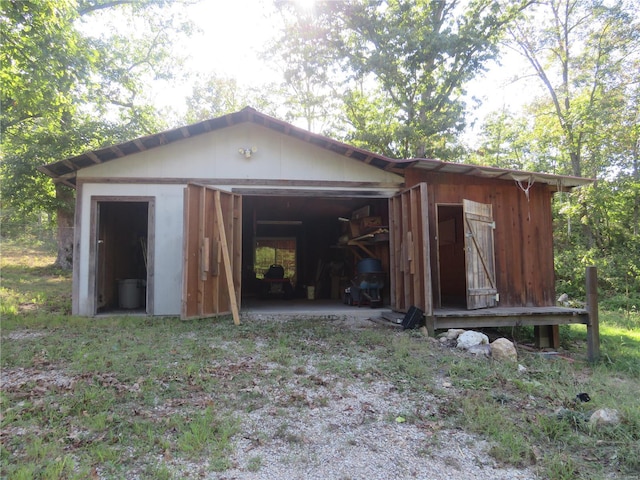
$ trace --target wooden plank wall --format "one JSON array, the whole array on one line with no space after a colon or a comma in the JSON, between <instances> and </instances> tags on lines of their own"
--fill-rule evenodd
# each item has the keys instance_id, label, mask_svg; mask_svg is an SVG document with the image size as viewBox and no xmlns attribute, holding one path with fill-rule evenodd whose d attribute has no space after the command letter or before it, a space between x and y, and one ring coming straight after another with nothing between
<instances>
[{"instance_id":1,"label":"wooden plank wall","mask_svg":"<svg viewBox=\"0 0 640 480\"><path fill-rule=\"evenodd\" d=\"M199 266L199 244L200 240L198 215L201 209L201 196L198 189L190 189L186 188L184 191L184 209L183 262L183 282L182 305L182 318L192 318L200 315L200 309L201 301L198 288L200 271Z\"/></svg>"},{"instance_id":2,"label":"wooden plank wall","mask_svg":"<svg viewBox=\"0 0 640 480\"><path fill-rule=\"evenodd\" d=\"M191 184L185 191L184 203L185 210L183 299L182 318L193 318L232 313L240 305L232 303L232 296L226 279L231 277L236 300L239 304L241 284L241 196L217 191L211 188ZM223 258L223 247L228 253L231 271L229 276ZM219 221L215 204L218 198L223 221ZM227 243L221 241L220 229L225 231L224 239Z\"/></svg>"},{"instance_id":3,"label":"wooden plank wall","mask_svg":"<svg viewBox=\"0 0 640 480\"><path fill-rule=\"evenodd\" d=\"M529 199L513 180L497 180L412 169L408 169L405 177L407 187L423 182L428 183L429 215L434 221L429 222L429 237L432 244L430 259L435 302L439 298L438 283L439 278L436 242L436 204L462 204L463 199L492 204L496 224L495 237L496 282L500 298L499 305L508 307L527 306L550 306L555 304L555 280L553 250L553 229L551 209L552 192L549 186L542 184L534 184L529 191Z\"/></svg>"},{"instance_id":4,"label":"wooden plank wall","mask_svg":"<svg viewBox=\"0 0 640 480\"><path fill-rule=\"evenodd\" d=\"M390 207L389 228L390 232L391 298L391 305L398 311L405 312L412 306L419 308L428 316L432 315L433 306L431 291L431 276L429 272L429 243L427 239L428 233L429 217L427 213L427 185L419 184L398 194L390 199Z\"/></svg>"}]
</instances>

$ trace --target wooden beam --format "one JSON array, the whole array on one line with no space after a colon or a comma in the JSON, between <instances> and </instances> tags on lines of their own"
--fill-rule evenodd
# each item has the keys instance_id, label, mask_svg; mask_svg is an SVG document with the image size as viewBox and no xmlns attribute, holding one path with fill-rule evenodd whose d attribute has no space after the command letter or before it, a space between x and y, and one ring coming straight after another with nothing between
<instances>
[{"instance_id":1,"label":"wooden beam","mask_svg":"<svg viewBox=\"0 0 640 480\"><path fill-rule=\"evenodd\" d=\"M214 193L215 197L215 206L216 214L220 228L218 230L222 253L225 272L225 277L229 295L234 324L239 326L240 320L237 298L233 278L233 271L231 267L231 262L226 234L224 227L225 224L221 204L220 195L220 191L216 190Z\"/></svg>"},{"instance_id":2,"label":"wooden beam","mask_svg":"<svg viewBox=\"0 0 640 480\"><path fill-rule=\"evenodd\" d=\"M434 329L463 328L483 328L494 327L517 326L555 325L568 324L585 324L588 322L586 314L582 316L560 315L554 315L552 312L544 315L527 315L526 313L506 316L501 315L493 316L439 316L436 312Z\"/></svg>"},{"instance_id":3,"label":"wooden beam","mask_svg":"<svg viewBox=\"0 0 640 480\"><path fill-rule=\"evenodd\" d=\"M148 149L146 147L142 142L139 138L134 140L133 141L136 146L140 151L144 151Z\"/></svg>"},{"instance_id":4,"label":"wooden beam","mask_svg":"<svg viewBox=\"0 0 640 480\"><path fill-rule=\"evenodd\" d=\"M92 161L97 164L102 163L102 161L95 153L90 151L91 152L86 152L85 155Z\"/></svg>"},{"instance_id":5,"label":"wooden beam","mask_svg":"<svg viewBox=\"0 0 640 480\"><path fill-rule=\"evenodd\" d=\"M68 180L67 179L55 178L54 179L54 183L60 183L65 185L73 189L77 188L76 187L76 185Z\"/></svg>"},{"instance_id":6,"label":"wooden beam","mask_svg":"<svg viewBox=\"0 0 640 480\"><path fill-rule=\"evenodd\" d=\"M113 152L119 157L124 157L125 155L125 153L117 146L111 146L110 149Z\"/></svg>"},{"instance_id":7,"label":"wooden beam","mask_svg":"<svg viewBox=\"0 0 640 480\"><path fill-rule=\"evenodd\" d=\"M55 178L61 180L66 180L75 178L77 174L77 171L74 170L74 171L61 175L60 175Z\"/></svg>"},{"instance_id":8,"label":"wooden beam","mask_svg":"<svg viewBox=\"0 0 640 480\"><path fill-rule=\"evenodd\" d=\"M71 170L73 171L77 170L76 166L68 160L64 160L61 162Z\"/></svg>"}]
</instances>

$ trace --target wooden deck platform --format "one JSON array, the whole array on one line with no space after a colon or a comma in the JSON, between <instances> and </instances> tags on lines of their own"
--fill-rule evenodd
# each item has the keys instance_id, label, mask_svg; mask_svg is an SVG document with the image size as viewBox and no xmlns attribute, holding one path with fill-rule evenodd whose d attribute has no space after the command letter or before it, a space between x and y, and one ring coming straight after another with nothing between
<instances>
[{"instance_id":1,"label":"wooden deck platform","mask_svg":"<svg viewBox=\"0 0 640 480\"><path fill-rule=\"evenodd\" d=\"M474 328L530 325L534 326L547 325L574 324L589 324L589 315L587 309L579 309L550 306L548 307L498 307L474 310L447 308L434 309L433 317L427 319L427 327L430 331L439 329L460 328Z\"/></svg>"}]
</instances>

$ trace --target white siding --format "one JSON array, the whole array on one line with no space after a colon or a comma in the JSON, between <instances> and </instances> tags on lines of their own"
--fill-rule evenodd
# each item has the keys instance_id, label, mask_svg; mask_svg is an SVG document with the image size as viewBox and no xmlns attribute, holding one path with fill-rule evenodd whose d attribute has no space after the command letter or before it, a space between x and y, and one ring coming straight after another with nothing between
<instances>
[{"instance_id":1,"label":"white siding","mask_svg":"<svg viewBox=\"0 0 640 480\"><path fill-rule=\"evenodd\" d=\"M206 178L315 180L338 181L383 182L401 183L402 177L282 134L258 125L247 123L204 134L153 149L82 169L78 173L78 178L97 177L162 178ZM238 148L255 147L259 150L249 159L238 153Z\"/></svg>"},{"instance_id":2,"label":"white siding","mask_svg":"<svg viewBox=\"0 0 640 480\"><path fill-rule=\"evenodd\" d=\"M82 199L83 205L81 222L78 278L79 309L78 315L94 315L90 310L89 291L89 260L91 196L136 196L155 197L155 254L153 259L155 275L154 308L156 315L179 315L181 305L182 261L183 185L135 185L85 184L82 189Z\"/></svg>"}]
</instances>

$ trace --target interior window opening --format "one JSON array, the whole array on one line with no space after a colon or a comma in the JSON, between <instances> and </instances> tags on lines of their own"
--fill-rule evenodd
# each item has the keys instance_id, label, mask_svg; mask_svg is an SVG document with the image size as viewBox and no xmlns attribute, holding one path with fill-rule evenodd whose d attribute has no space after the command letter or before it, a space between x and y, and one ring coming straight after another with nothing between
<instances>
[{"instance_id":1,"label":"interior window opening","mask_svg":"<svg viewBox=\"0 0 640 480\"><path fill-rule=\"evenodd\" d=\"M296 280L296 238L268 238L260 237L256 239L254 270L257 278L261 279L286 278L295 286ZM281 267L281 272L279 268L272 268L275 267Z\"/></svg>"}]
</instances>

